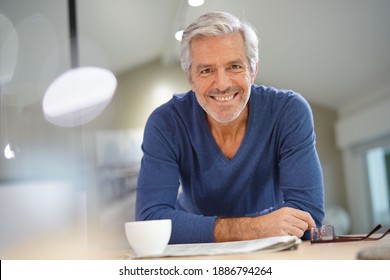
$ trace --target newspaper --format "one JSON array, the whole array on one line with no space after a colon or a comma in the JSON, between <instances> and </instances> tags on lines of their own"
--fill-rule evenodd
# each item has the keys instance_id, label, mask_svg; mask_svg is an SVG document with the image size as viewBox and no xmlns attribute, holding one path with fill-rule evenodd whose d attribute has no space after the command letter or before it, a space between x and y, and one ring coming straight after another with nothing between
<instances>
[{"instance_id":1,"label":"newspaper","mask_svg":"<svg viewBox=\"0 0 390 280\"><path fill-rule=\"evenodd\" d=\"M130 255L131 258L165 257L176 257L210 255L239 254L244 253L248 253L257 251L272 252L295 248L301 243L301 239L294 236L277 236L273 237L244 241L223 242L215 243L205 243L183 244L178 244L168 245L163 254L151 256L140 256Z\"/></svg>"}]
</instances>

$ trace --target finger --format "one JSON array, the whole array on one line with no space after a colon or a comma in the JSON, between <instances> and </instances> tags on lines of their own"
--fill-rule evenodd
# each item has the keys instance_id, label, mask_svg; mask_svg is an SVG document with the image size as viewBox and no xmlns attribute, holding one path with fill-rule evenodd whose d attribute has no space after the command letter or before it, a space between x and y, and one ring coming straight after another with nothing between
<instances>
[{"instance_id":1,"label":"finger","mask_svg":"<svg viewBox=\"0 0 390 280\"><path fill-rule=\"evenodd\" d=\"M309 213L301 210L295 209L298 210L293 213L294 217L303 221L306 223L306 228L305 226L304 230L309 229L316 226L314 219L313 219Z\"/></svg>"},{"instance_id":2,"label":"finger","mask_svg":"<svg viewBox=\"0 0 390 280\"><path fill-rule=\"evenodd\" d=\"M289 235L295 236L299 238L303 236L305 230L303 230L300 228L295 226L291 226L289 230L288 231Z\"/></svg>"},{"instance_id":3,"label":"finger","mask_svg":"<svg viewBox=\"0 0 390 280\"><path fill-rule=\"evenodd\" d=\"M308 213L308 217L306 221L308 224L308 225L306 229L310 229L317 226L316 225L316 224L314 220L308 212L307 215Z\"/></svg>"},{"instance_id":4,"label":"finger","mask_svg":"<svg viewBox=\"0 0 390 280\"><path fill-rule=\"evenodd\" d=\"M296 219L292 222L292 226L302 231L304 231L308 229L309 225L306 221L300 219L294 218Z\"/></svg>"}]
</instances>

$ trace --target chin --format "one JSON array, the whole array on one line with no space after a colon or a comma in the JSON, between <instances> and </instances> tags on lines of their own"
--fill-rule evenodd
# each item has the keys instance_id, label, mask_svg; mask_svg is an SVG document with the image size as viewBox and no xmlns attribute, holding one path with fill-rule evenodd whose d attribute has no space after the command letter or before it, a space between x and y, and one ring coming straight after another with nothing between
<instances>
[{"instance_id":1,"label":"chin","mask_svg":"<svg viewBox=\"0 0 390 280\"><path fill-rule=\"evenodd\" d=\"M240 114L240 112L238 113L233 115L227 116L216 116L218 115L208 113L214 120L220 123L225 124L229 123L237 119Z\"/></svg>"}]
</instances>

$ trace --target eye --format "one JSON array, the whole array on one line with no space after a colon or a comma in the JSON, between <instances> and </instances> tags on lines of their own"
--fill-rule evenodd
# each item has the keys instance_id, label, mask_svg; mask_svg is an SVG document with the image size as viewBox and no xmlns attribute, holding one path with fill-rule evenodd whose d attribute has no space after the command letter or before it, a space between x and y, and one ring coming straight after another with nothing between
<instances>
[{"instance_id":1,"label":"eye","mask_svg":"<svg viewBox=\"0 0 390 280\"><path fill-rule=\"evenodd\" d=\"M233 64L229 66L228 69L229 71L237 73L241 72L245 69L244 68L242 65L238 64Z\"/></svg>"},{"instance_id":2,"label":"eye","mask_svg":"<svg viewBox=\"0 0 390 280\"><path fill-rule=\"evenodd\" d=\"M212 72L213 71L212 68L205 68L203 69L199 72L200 76L204 76L202 77L210 75Z\"/></svg>"}]
</instances>

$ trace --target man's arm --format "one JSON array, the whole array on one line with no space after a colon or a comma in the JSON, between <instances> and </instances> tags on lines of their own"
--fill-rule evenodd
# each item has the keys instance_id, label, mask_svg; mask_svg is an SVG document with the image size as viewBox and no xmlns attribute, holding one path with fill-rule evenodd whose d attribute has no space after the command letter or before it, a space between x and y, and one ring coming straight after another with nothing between
<instances>
[{"instance_id":1,"label":"man's arm","mask_svg":"<svg viewBox=\"0 0 390 280\"><path fill-rule=\"evenodd\" d=\"M307 101L301 95L296 95L284 109L279 132L279 184L283 194L283 206L298 209L310 213L317 227L321 226L324 216L324 191L322 170L316 149L316 138L314 128L314 123L311 109ZM307 231L304 238L308 238Z\"/></svg>"},{"instance_id":2,"label":"man's arm","mask_svg":"<svg viewBox=\"0 0 390 280\"><path fill-rule=\"evenodd\" d=\"M247 240L277 236L290 235L297 236L298 238L302 237L305 231L316 225L309 213L296 209L287 207L283 207L270 213L256 217L223 218L218 218L215 223L214 230L214 238L215 242L223 242L230 241Z\"/></svg>"},{"instance_id":3,"label":"man's arm","mask_svg":"<svg viewBox=\"0 0 390 280\"><path fill-rule=\"evenodd\" d=\"M178 194L180 176L176 149L178 146L175 141L179 138L173 136L172 121L167 121L157 112L150 117L146 126L142 148L144 153L141 164L141 168L138 176L136 197L136 220L172 219L172 231L170 243L188 243L211 242L214 240L213 230L216 217L210 217L188 213L176 209L176 202Z\"/></svg>"}]
</instances>

